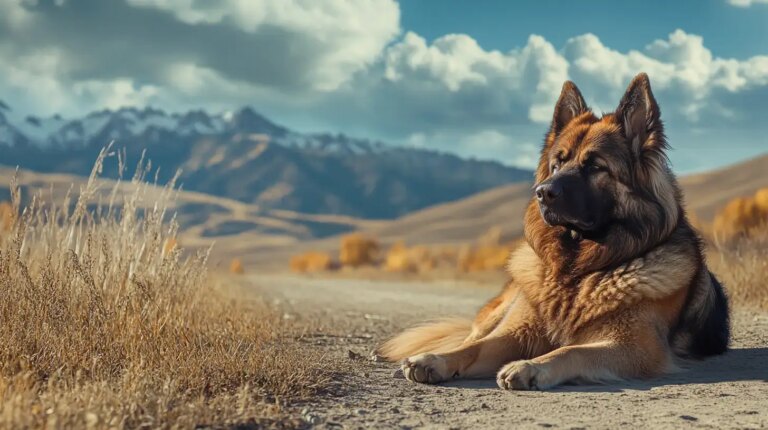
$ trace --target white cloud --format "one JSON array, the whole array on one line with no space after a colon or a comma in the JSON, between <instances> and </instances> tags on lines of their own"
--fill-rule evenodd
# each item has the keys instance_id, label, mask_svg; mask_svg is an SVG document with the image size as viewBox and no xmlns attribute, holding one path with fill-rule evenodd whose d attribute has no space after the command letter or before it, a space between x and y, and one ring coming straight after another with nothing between
<instances>
[{"instance_id":1,"label":"white cloud","mask_svg":"<svg viewBox=\"0 0 768 430\"><path fill-rule=\"evenodd\" d=\"M157 86L151 85L136 86L132 79L122 78L104 80L92 79L69 81L63 78L70 74L75 66L61 51L53 48L47 48L21 56L13 56L13 61L7 61L3 54L8 54L0 49L0 74L4 78L0 83L0 93L20 99L22 106L15 106L29 109L30 113L37 115L51 115L63 112L81 112L94 107L114 109L125 106L143 106L150 103L160 90ZM17 110L16 114L23 114Z\"/></svg>"},{"instance_id":2,"label":"white cloud","mask_svg":"<svg viewBox=\"0 0 768 430\"><path fill-rule=\"evenodd\" d=\"M529 168L535 166L539 158L540 146L529 142L521 142L519 138L515 138L507 134L494 129L487 129L469 135L460 139L460 148L459 152L466 156L481 154L485 158L490 158L508 164L516 166Z\"/></svg>"},{"instance_id":3,"label":"white cloud","mask_svg":"<svg viewBox=\"0 0 768 430\"><path fill-rule=\"evenodd\" d=\"M540 36L532 35L523 49L503 53L498 51L487 51L480 47L475 40L466 35L446 35L429 44L419 35L409 32L403 39L386 50L383 61L385 86L394 85L400 90L399 94L410 98L409 103L419 105L416 99L428 102L444 100L431 106L447 110L445 114L454 119L461 119L463 115L472 113L481 114L485 111L492 115L524 116L521 120L548 121L551 103L557 96L563 81L567 78L567 64L550 43ZM511 117L509 121L521 121Z\"/></svg>"},{"instance_id":4,"label":"white cloud","mask_svg":"<svg viewBox=\"0 0 768 430\"><path fill-rule=\"evenodd\" d=\"M194 25L230 25L246 33L267 33L275 28L300 36L301 42L312 46L317 59L308 78L316 90L332 91L350 78L352 74L366 67L374 61L388 42L399 33L399 8L395 0L333 0L320 2L312 0L223 0L216 2L202 2L191 0L127 0L128 3L136 7L157 9L171 14L183 23Z\"/></svg>"},{"instance_id":5,"label":"white cloud","mask_svg":"<svg viewBox=\"0 0 768 430\"><path fill-rule=\"evenodd\" d=\"M662 106L673 114L679 114L691 121L700 121L704 117L740 118L747 119L748 111L740 111L739 106L724 106L718 96L724 92L737 93L768 84L768 56L758 56L742 61L714 57L712 53L705 45L702 37L677 30L667 38L654 41L640 51L634 50L623 53L608 48L594 35L588 34L572 38L565 44L564 55L570 65L569 74L582 89L588 99L604 110L611 111L632 77L642 70L649 74L655 92L665 102Z\"/></svg>"},{"instance_id":6,"label":"white cloud","mask_svg":"<svg viewBox=\"0 0 768 430\"><path fill-rule=\"evenodd\" d=\"M0 22L11 27L18 27L27 24L31 19L31 15L20 0L0 0Z\"/></svg>"},{"instance_id":7,"label":"white cloud","mask_svg":"<svg viewBox=\"0 0 768 430\"><path fill-rule=\"evenodd\" d=\"M744 8L752 6L754 4L768 4L768 0L727 0L728 4L738 7L742 7Z\"/></svg>"}]
</instances>

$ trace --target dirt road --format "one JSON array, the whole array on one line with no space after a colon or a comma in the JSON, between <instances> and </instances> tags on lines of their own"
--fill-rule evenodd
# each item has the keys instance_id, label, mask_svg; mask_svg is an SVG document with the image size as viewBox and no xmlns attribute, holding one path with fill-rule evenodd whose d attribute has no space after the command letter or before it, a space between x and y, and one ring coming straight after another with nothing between
<instances>
[{"instance_id":1,"label":"dirt road","mask_svg":"<svg viewBox=\"0 0 768 430\"><path fill-rule=\"evenodd\" d=\"M414 384L396 376L396 364L370 362L365 358L376 344L394 331L419 321L442 316L469 316L497 290L498 286L446 281L430 283L320 279L276 275L249 278L253 290L287 307L285 318L318 318L327 328L309 337L309 341L328 351L328 360L342 360L349 363L349 372L340 382L339 396L320 398L305 407L304 416L318 428L433 428L437 429L494 428L768 428L768 314L738 311L734 314L732 350L727 355L696 364L688 370L651 381L614 384L606 386L567 386L544 392L511 392L499 390L493 380L460 381L436 386Z\"/></svg>"}]
</instances>

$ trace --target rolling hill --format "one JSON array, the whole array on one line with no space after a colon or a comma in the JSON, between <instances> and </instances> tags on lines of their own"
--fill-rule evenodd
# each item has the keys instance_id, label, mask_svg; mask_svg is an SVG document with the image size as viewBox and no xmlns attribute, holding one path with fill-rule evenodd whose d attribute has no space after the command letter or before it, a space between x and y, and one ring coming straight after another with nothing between
<instances>
[{"instance_id":1,"label":"rolling hill","mask_svg":"<svg viewBox=\"0 0 768 430\"><path fill-rule=\"evenodd\" d=\"M359 230L374 237L386 244L401 240L411 244L442 245L471 243L491 227L500 227L504 240L519 238L523 231L523 215L531 195L531 182L506 185L489 190L456 201L437 205L406 215L395 220L365 226ZM712 221L717 210L732 198L753 194L757 189L768 186L768 154L713 171L682 177L680 183L685 195L687 209L704 222ZM282 259L283 265L289 255L305 249L334 250L338 247L338 237L328 237L323 239L299 243L283 249L275 250L271 256L252 255L252 261L265 264Z\"/></svg>"}]
</instances>

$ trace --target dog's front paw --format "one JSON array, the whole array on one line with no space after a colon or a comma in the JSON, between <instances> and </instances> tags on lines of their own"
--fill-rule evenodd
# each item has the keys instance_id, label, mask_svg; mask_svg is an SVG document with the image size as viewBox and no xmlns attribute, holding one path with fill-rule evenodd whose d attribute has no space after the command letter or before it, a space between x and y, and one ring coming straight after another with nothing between
<instances>
[{"instance_id":1,"label":"dog's front paw","mask_svg":"<svg viewBox=\"0 0 768 430\"><path fill-rule=\"evenodd\" d=\"M452 376L449 371L446 359L438 355L432 354L420 354L404 360L401 367L405 378L413 382L433 384L450 379Z\"/></svg>"},{"instance_id":2,"label":"dog's front paw","mask_svg":"<svg viewBox=\"0 0 768 430\"><path fill-rule=\"evenodd\" d=\"M544 365L535 363L530 360L522 360L509 363L500 370L497 375L497 383L501 389L528 390L533 390L546 389L553 385L549 380L547 371Z\"/></svg>"}]
</instances>

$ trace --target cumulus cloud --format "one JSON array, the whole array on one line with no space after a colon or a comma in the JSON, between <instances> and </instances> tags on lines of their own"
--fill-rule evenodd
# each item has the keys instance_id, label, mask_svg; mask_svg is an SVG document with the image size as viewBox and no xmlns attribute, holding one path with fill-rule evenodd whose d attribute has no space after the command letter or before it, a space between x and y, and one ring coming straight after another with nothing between
<instances>
[{"instance_id":1,"label":"cumulus cloud","mask_svg":"<svg viewBox=\"0 0 768 430\"><path fill-rule=\"evenodd\" d=\"M572 38L565 44L564 55L570 66L569 74L581 86L588 98L601 108L610 111L633 76L641 70L649 74L655 92L674 118L677 114L690 122L729 120L751 120L756 107L739 103L737 99L725 95L732 94L742 94L766 85L768 81L768 56L756 56L743 61L714 57L711 51L705 47L702 37L677 30L666 39L655 40L640 51L618 52L607 47L594 35L588 34Z\"/></svg>"},{"instance_id":2,"label":"cumulus cloud","mask_svg":"<svg viewBox=\"0 0 768 430\"><path fill-rule=\"evenodd\" d=\"M728 4L739 7L744 7L744 8L752 6L754 4L768 4L768 0L727 0Z\"/></svg>"},{"instance_id":3,"label":"cumulus cloud","mask_svg":"<svg viewBox=\"0 0 768 430\"><path fill-rule=\"evenodd\" d=\"M550 119L552 104L558 95L563 81L567 78L568 64L551 43L539 36L532 35L523 47L507 52L485 50L470 36L458 34L443 36L430 43L416 33L408 32L402 38L385 49L381 60L334 93L316 103L323 107L316 112L330 123L361 124L376 134L394 140L421 133L426 136L447 136L449 132L467 134L489 129L507 129L511 127L545 122ZM447 137L441 141L456 148L458 139ZM434 138L429 142L434 145Z\"/></svg>"},{"instance_id":4,"label":"cumulus cloud","mask_svg":"<svg viewBox=\"0 0 768 430\"><path fill-rule=\"evenodd\" d=\"M648 72L668 123L684 125L744 124L768 113L768 104L755 100L768 89L768 56L757 56L742 60L715 57L705 45L702 37L677 30L664 39L652 41L642 49L623 52L608 47L595 35L587 34L571 38L559 50L541 36L532 35L523 47L505 52L484 49L468 35L447 35L430 42L415 33L406 33L400 40L386 48L380 61L330 96L318 102L318 115L326 117L331 124L344 123L363 124L378 135L407 140L419 135L422 145L454 143L454 150L463 145L477 146L477 139L465 139L469 135L489 136L481 133L491 130L515 137L517 142L540 140L530 129L535 129L540 137L551 118L553 106L565 79L575 80L594 110L608 112L614 109L631 79L641 71ZM448 131L455 133L455 139L446 138Z\"/></svg>"},{"instance_id":5,"label":"cumulus cloud","mask_svg":"<svg viewBox=\"0 0 768 430\"><path fill-rule=\"evenodd\" d=\"M310 0L223 0L216 2L200 2L192 0L126 0L129 4L137 7L155 9L167 12L183 23L194 25L228 25L259 38L278 28L284 37L301 39L293 42L311 46L314 52L304 52L317 57L313 67L307 70L306 81L316 88L322 90L334 90L354 73L371 63L379 54L381 50L399 31L399 8L393 0L336 0L319 2Z\"/></svg>"},{"instance_id":6,"label":"cumulus cloud","mask_svg":"<svg viewBox=\"0 0 768 430\"><path fill-rule=\"evenodd\" d=\"M333 91L378 59L386 45L399 34L399 9L395 0L329 1L275 0L206 2L175 0L131 0L108 2L97 0L81 0L76 2L0 0L0 65L7 65L28 57L56 55L57 59L56 73L31 73L66 92L62 97L76 100L78 94L71 92L80 82L80 94L89 93L83 88L101 85L106 89L110 81L126 102L143 100L166 104L178 99L190 99L194 93L211 94L206 84L210 81L226 86L225 82L241 86L246 94L269 93L290 99L300 99L312 94ZM0 84L7 93L16 92L23 107L41 105L43 114L52 108L34 91L26 96L25 82L4 79ZM72 111L81 111L88 108L85 100L56 103L62 108ZM198 104L206 107L212 101L200 98ZM24 65L12 66L22 74ZM136 94L126 94L127 89L132 87Z\"/></svg>"},{"instance_id":7,"label":"cumulus cloud","mask_svg":"<svg viewBox=\"0 0 768 430\"><path fill-rule=\"evenodd\" d=\"M27 24L31 17L28 11L19 0L0 0L0 22L7 26L13 27L15 28Z\"/></svg>"}]
</instances>

